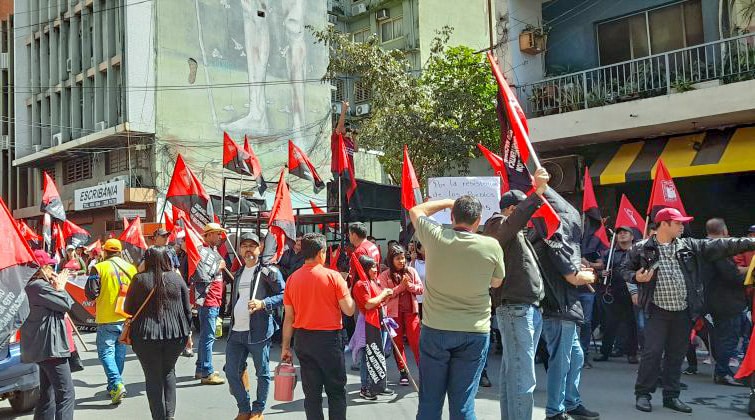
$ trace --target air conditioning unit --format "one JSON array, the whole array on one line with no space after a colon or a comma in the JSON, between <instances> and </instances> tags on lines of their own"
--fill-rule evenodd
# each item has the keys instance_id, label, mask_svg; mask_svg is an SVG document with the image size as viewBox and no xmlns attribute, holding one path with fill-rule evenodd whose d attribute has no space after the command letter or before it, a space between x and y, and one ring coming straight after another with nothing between
<instances>
[{"instance_id":1,"label":"air conditioning unit","mask_svg":"<svg viewBox=\"0 0 755 420\"><path fill-rule=\"evenodd\" d=\"M332 113L341 115L340 114L342 110L342 104L338 103L333 103L331 107Z\"/></svg>"},{"instance_id":2,"label":"air conditioning unit","mask_svg":"<svg viewBox=\"0 0 755 420\"><path fill-rule=\"evenodd\" d=\"M67 59L66 60L66 71L70 73L72 70L72 60L73 59L69 58Z\"/></svg>"},{"instance_id":3,"label":"air conditioning unit","mask_svg":"<svg viewBox=\"0 0 755 420\"><path fill-rule=\"evenodd\" d=\"M387 20L390 16L389 11L388 9L381 9L376 12L376 20L379 21Z\"/></svg>"},{"instance_id":4,"label":"air conditioning unit","mask_svg":"<svg viewBox=\"0 0 755 420\"><path fill-rule=\"evenodd\" d=\"M42 145L33 145L33 149L35 153L42 151L44 148L44 146Z\"/></svg>"},{"instance_id":5,"label":"air conditioning unit","mask_svg":"<svg viewBox=\"0 0 755 420\"><path fill-rule=\"evenodd\" d=\"M583 163L582 157L577 155L568 155L562 157L543 159L541 161L542 166L547 170L550 175L549 186L559 193L574 193L581 190L580 175L582 171Z\"/></svg>"},{"instance_id":6,"label":"air conditioning unit","mask_svg":"<svg viewBox=\"0 0 755 420\"><path fill-rule=\"evenodd\" d=\"M338 22L337 16L332 14L328 14L328 23L332 25L336 25Z\"/></svg>"},{"instance_id":7,"label":"air conditioning unit","mask_svg":"<svg viewBox=\"0 0 755 420\"><path fill-rule=\"evenodd\" d=\"M96 123L94 128L96 132L102 131L105 130L106 126L106 122L105 121L101 121Z\"/></svg>"},{"instance_id":8,"label":"air conditioning unit","mask_svg":"<svg viewBox=\"0 0 755 420\"><path fill-rule=\"evenodd\" d=\"M353 5L351 9L352 15L355 16L367 12L367 6L364 4L356 4L358 5Z\"/></svg>"},{"instance_id":9,"label":"air conditioning unit","mask_svg":"<svg viewBox=\"0 0 755 420\"><path fill-rule=\"evenodd\" d=\"M367 103L363 104L357 105L355 112L355 115L360 116L368 114L370 111L370 103Z\"/></svg>"},{"instance_id":10,"label":"air conditioning unit","mask_svg":"<svg viewBox=\"0 0 755 420\"><path fill-rule=\"evenodd\" d=\"M63 140L62 133L59 133L52 135L52 147L59 146L60 146L63 144Z\"/></svg>"},{"instance_id":11,"label":"air conditioning unit","mask_svg":"<svg viewBox=\"0 0 755 420\"><path fill-rule=\"evenodd\" d=\"M10 144L9 137L8 135L4 135L0 136L0 150L6 150L10 148Z\"/></svg>"},{"instance_id":12,"label":"air conditioning unit","mask_svg":"<svg viewBox=\"0 0 755 420\"><path fill-rule=\"evenodd\" d=\"M8 69L10 65L9 54L10 53L0 53L0 68L3 69Z\"/></svg>"},{"instance_id":13,"label":"air conditioning unit","mask_svg":"<svg viewBox=\"0 0 755 420\"><path fill-rule=\"evenodd\" d=\"M116 182L123 181L124 182L126 186L131 186L131 180L129 176L127 175L122 175L120 176L116 176L107 181L110 183L114 183Z\"/></svg>"}]
</instances>

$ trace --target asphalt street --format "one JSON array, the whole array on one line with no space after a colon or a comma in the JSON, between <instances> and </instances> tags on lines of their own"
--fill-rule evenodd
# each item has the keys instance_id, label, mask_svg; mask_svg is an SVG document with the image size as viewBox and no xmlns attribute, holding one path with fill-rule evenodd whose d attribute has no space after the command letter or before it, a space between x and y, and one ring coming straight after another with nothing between
<instances>
[{"instance_id":1,"label":"asphalt street","mask_svg":"<svg viewBox=\"0 0 755 420\"><path fill-rule=\"evenodd\" d=\"M633 386L637 365L628 365L624 359L612 359L583 372L581 390L585 406L601 413L601 419L672 419L689 418L710 420L721 419L733 420L750 418L745 413L749 391L745 388L735 388L713 384L710 365L701 364L699 375L685 376L681 379L689 385L689 390L682 393L682 399L695 409L691 415L677 413L661 407L660 390L653 399L654 411L646 415L634 409ZM94 333L84 333L84 337L90 347L90 352L81 352L85 370L74 374L76 389L76 420L125 419L150 419L145 390L144 376L136 356L129 351L124 376L129 395L119 407L110 405L105 388L105 377L96 355ZM180 357L177 367L177 419L233 419L237 413L236 404L226 385L206 386L193 379L195 358ZM397 386L398 374L393 360L389 360L390 381L397 392L394 397L381 397L376 403L359 399L359 372L348 371L348 419L365 419L394 420L415 418L418 395L409 387ZM489 360L489 370L494 386L490 388L480 388L476 401L476 412L479 419L499 419L497 378L500 356L491 353ZM282 403L274 401L272 385L264 416L271 419L304 419L303 392L299 384L293 402ZM544 369L538 364L538 386L535 394L536 404L534 419L544 419L545 390ZM0 419L33 419L32 414L15 415L7 402L0 402ZM217 370L222 370L224 362L224 339L216 343L213 361ZM279 359L280 347L273 345L270 368L274 368Z\"/></svg>"}]
</instances>

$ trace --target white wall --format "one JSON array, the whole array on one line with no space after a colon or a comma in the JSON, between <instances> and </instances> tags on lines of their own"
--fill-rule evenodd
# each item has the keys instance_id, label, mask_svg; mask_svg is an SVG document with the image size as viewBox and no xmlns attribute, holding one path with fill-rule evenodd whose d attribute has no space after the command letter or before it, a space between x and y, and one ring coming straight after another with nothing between
<instances>
[{"instance_id":1,"label":"white wall","mask_svg":"<svg viewBox=\"0 0 755 420\"><path fill-rule=\"evenodd\" d=\"M504 28L508 29L507 35L508 41L496 48L496 55L499 59L499 64L510 84L519 85L543 79L544 59L544 54L532 55L520 52L518 36L528 23L536 27L542 24L542 0L496 0L496 34L497 42L501 42L501 38Z\"/></svg>"},{"instance_id":2,"label":"white wall","mask_svg":"<svg viewBox=\"0 0 755 420\"><path fill-rule=\"evenodd\" d=\"M126 119L130 124L130 130L155 134L155 89L144 89L144 86L156 86L155 69L155 39L157 35L156 26L153 20L154 14L154 2L148 2L144 3L139 0L126 0L125 15L125 54L124 65L126 81L125 85L131 88L127 91L126 100Z\"/></svg>"}]
</instances>

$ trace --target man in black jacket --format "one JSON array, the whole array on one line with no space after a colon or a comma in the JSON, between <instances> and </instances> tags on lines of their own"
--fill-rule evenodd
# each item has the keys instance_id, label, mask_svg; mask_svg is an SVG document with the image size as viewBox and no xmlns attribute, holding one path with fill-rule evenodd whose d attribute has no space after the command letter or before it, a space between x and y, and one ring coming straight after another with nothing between
<instances>
[{"instance_id":1,"label":"man in black jacket","mask_svg":"<svg viewBox=\"0 0 755 420\"><path fill-rule=\"evenodd\" d=\"M485 223L484 234L496 238L504 251L504 263L508 273L506 279L501 287L492 289L492 298L502 336L506 338L502 343L502 358L499 378L501 386L500 397L501 417L507 419L531 419L534 402L533 393L536 383L534 364L534 354L542 329L542 316L539 306L544 294L543 282L535 252L525 235L525 227L534 213L543 204L542 195L546 191L549 174L541 167L535 174L536 192L528 196L518 190L512 190L505 193L500 200L500 208L503 214L496 214Z\"/></svg>"},{"instance_id":2,"label":"man in black jacket","mask_svg":"<svg viewBox=\"0 0 755 420\"><path fill-rule=\"evenodd\" d=\"M624 278L619 274L620 268L626 259L634 241L634 237L631 227L618 227L615 234L617 235L616 243L611 260L611 266L607 275L608 282L605 295L603 298L605 318L605 332L601 347L601 355L593 360L599 362L609 360L618 333L622 332L624 351L630 364L637 364L638 334L631 296Z\"/></svg>"},{"instance_id":3,"label":"man in black jacket","mask_svg":"<svg viewBox=\"0 0 755 420\"><path fill-rule=\"evenodd\" d=\"M714 373L714 383L733 386L744 386L744 384L734 379L734 375L729 366L729 360L736 356L739 334L741 327L741 316L747 305L744 282L745 275L740 271L732 258L723 258L714 261L704 267L703 276L708 311L713 318L713 329L712 339L713 355L716 361ZM709 239L725 238L729 236L727 227L724 220L719 218L714 218L706 221L706 232Z\"/></svg>"},{"instance_id":4,"label":"man in black jacket","mask_svg":"<svg viewBox=\"0 0 755 420\"><path fill-rule=\"evenodd\" d=\"M692 319L699 317L703 311L703 283L700 272L706 261L713 261L732 256L755 248L755 239L741 238L725 238L709 240L700 240L680 237L684 230L684 223L691 221L692 217L684 217L677 209L665 208L657 212L654 220L657 225L657 233L647 240L640 242L633 247L621 270L625 279L637 283L639 287L639 304L644 310L648 319L644 330L645 342L635 388L636 408L641 411L649 412L653 409L650 403L651 395L656 389L658 373L662 371L663 405L676 411L689 413L693 410L679 399L682 361L687 350Z\"/></svg>"}]
</instances>

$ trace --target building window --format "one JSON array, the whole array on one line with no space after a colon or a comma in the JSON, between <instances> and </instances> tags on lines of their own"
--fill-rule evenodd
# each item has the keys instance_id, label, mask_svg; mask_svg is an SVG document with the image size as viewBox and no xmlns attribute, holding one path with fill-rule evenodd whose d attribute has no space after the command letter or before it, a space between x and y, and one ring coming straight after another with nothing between
<instances>
[{"instance_id":1,"label":"building window","mask_svg":"<svg viewBox=\"0 0 755 420\"><path fill-rule=\"evenodd\" d=\"M64 184L68 184L92 178L92 161L91 156L87 156L83 157L77 158L64 162Z\"/></svg>"},{"instance_id":2,"label":"building window","mask_svg":"<svg viewBox=\"0 0 755 420\"><path fill-rule=\"evenodd\" d=\"M147 153L132 148L130 154L131 164L131 168L129 168L129 151L126 147L121 149L111 150L108 154L105 163L106 175L129 171L129 169L142 169L148 167L147 157Z\"/></svg>"},{"instance_id":3,"label":"building window","mask_svg":"<svg viewBox=\"0 0 755 420\"><path fill-rule=\"evenodd\" d=\"M607 65L687 47L703 43L704 39L703 34L701 0L689 0L666 6L649 10L597 25L597 30L600 65Z\"/></svg>"},{"instance_id":4,"label":"building window","mask_svg":"<svg viewBox=\"0 0 755 420\"><path fill-rule=\"evenodd\" d=\"M342 79L335 79L333 82L334 90L332 90L332 99L331 97L332 102L342 102L345 98L345 81Z\"/></svg>"},{"instance_id":5,"label":"building window","mask_svg":"<svg viewBox=\"0 0 755 420\"><path fill-rule=\"evenodd\" d=\"M370 37L369 28L365 28L363 29L352 33L352 38L353 42L358 42L362 43L366 42L369 38Z\"/></svg>"},{"instance_id":6,"label":"building window","mask_svg":"<svg viewBox=\"0 0 755 420\"><path fill-rule=\"evenodd\" d=\"M402 26L403 22L402 16L398 16L389 20L384 21L380 23L380 27L381 41L383 43L388 42L394 40L403 36Z\"/></svg>"},{"instance_id":7,"label":"building window","mask_svg":"<svg viewBox=\"0 0 755 420\"><path fill-rule=\"evenodd\" d=\"M371 93L367 85L361 80L357 80L354 84L354 102L357 103L368 101L371 97Z\"/></svg>"}]
</instances>

